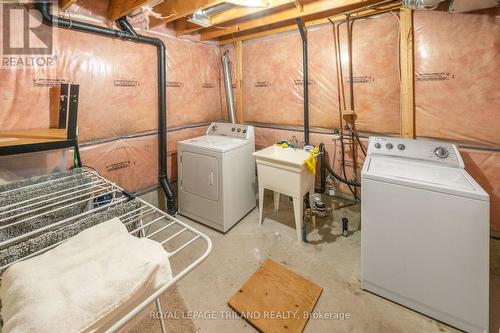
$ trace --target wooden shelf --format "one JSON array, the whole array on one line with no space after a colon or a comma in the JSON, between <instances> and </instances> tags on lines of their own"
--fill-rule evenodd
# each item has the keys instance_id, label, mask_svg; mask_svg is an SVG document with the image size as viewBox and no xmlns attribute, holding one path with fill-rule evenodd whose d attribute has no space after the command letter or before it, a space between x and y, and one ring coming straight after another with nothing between
<instances>
[{"instance_id":1,"label":"wooden shelf","mask_svg":"<svg viewBox=\"0 0 500 333\"><path fill-rule=\"evenodd\" d=\"M3 131L0 132L0 147L14 146L30 144L48 143L52 142L67 141L67 134L66 129L36 129L34 130Z\"/></svg>"}]
</instances>

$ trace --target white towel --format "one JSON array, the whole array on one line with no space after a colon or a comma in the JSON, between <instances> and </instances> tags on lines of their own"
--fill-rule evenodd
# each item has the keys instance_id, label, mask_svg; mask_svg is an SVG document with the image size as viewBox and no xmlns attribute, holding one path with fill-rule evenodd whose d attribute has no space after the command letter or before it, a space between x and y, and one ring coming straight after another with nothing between
<instances>
[{"instance_id":1,"label":"white towel","mask_svg":"<svg viewBox=\"0 0 500 333\"><path fill-rule=\"evenodd\" d=\"M4 321L3 333L23 333L28 332L47 333L90 332L103 331L123 315L145 299L147 295L172 279L172 274L166 251L159 243L145 238L140 239L129 235L125 227L117 217L84 231L55 248L41 255L13 265L3 275L0 290L2 305L1 313Z\"/></svg>"}]
</instances>

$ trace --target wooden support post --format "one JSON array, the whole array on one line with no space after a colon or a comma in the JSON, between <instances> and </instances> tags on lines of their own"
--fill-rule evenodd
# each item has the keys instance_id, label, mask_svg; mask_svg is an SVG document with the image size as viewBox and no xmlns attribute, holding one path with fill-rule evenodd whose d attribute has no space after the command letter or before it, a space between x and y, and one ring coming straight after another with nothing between
<instances>
[{"instance_id":1,"label":"wooden support post","mask_svg":"<svg viewBox=\"0 0 500 333\"><path fill-rule=\"evenodd\" d=\"M407 138L415 138L415 116L414 93L414 66L413 61L414 57L413 40L413 14L412 10L404 8L400 8L400 53L401 75L400 101L401 121L401 136Z\"/></svg>"},{"instance_id":2,"label":"wooden support post","mask_svg":"<svg viewBox=\"0 0 500 333\"><path fill-rule=\"evenodd\" d=\"M236 41L235 44L235 48L236 60L235 58L236 66L236 95L235 93L236 101L236 123L243 123L244 119L243 106L243 73L242 64L243 50L242 41Z\"/></svg>"}]
</instances>

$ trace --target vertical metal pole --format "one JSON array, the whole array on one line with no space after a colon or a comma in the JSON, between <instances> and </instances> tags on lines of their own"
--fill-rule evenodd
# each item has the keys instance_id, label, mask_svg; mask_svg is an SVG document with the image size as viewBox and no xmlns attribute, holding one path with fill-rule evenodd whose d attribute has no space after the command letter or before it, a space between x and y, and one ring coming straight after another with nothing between
<instances>
[{"instance_id":1,"label":"vertical metal pole","mask_svg":"<svg viewBox=\"0 0 500 333\"><path fill-rule=\"evenodd\" d=\"M301 37L302 41L303 55L303 79L304 111L304 141L305 145L309 145L309 112L308 89L308 45L306 32L303 25L301 18L296 19L297 24Z\"/></svg>"},{"instance_id":2,"label":"vertical metal pole","mask_svg":"<svg viewBox=\"0 0 500 333\"><path fill-rule=\"evenodd\" d=\"M347 26L347 42L348 46L349 68L349 80L350 86L349 84L350 92L350 110L354 111L354 105L353 72L352 50L352 22L350 19L350 15L348 15L346 20Z\"/></svg>"},{"instance_id":3,"label":"vertical metal pole","mask_svg":"<svg viewBox=\"0 0 500 333\"><path fill-rule=\"evenodd\" d=\"M59 129L63 129L67 128L67 114L68 102L69 88L69 84L63 83L59 86L61 86L60 95L60 99L59 116L58 127Z\"/></svg>"},{"instance_id":4,"label":"vertical metal pole","mask_svg":"<svg viewBox=\"0 0 500 333\"><path fill-rule=\"evenodd\" d=\"M70 86L69 99L69 113L67 131L67 140L77 140L77 124L78 110L79 88L79 84L73 84Z\"/></svg>"},{"instance_id":5,"label":"vertical metal pole","mask_svg":"<svg viewBox=\"0 0 500 333\"><path fill-rule=\"evenodd\" d=\"M352 42L352 30L353 22L350 18L350 15L347 15L347 38L349 61L350 95L350 107L352 112L354 113L354 92L353 69L353 65ZM353 161L353 177L356 182L358 178L357 175L357 149L355 133L356 133L355 120L355 114L352 115L351 141L351 145ZM357 198L357 189L358 188L354 187L354 194Z\"/></svg>"},{"instance_id":6,"label":"vertical metal pole","mask_svg":"<svg viewBox=\"0 0 500 333\"><path fill-rule=\"evenodd\" d=\"M235 107L233 89L232 83L230 63L229 56L229 50L226 50L223 55L222 60L223 71L226 97L229 119L232 124L235 124Z\"/></svg>"},{"instance_id":7,"label":"vertical metal pole","mask_svg":"<svg viewBox=\"0 0 500 333\"><path fill-rule=\"evenodd\" d=\"M159 319L161 330L162 333L167 333L167 332L163 317L163 313L161 305L160 300L158 297L156 300L156 304L157 310L160 315L159 314Z\"/></svg>"}]
</instances>

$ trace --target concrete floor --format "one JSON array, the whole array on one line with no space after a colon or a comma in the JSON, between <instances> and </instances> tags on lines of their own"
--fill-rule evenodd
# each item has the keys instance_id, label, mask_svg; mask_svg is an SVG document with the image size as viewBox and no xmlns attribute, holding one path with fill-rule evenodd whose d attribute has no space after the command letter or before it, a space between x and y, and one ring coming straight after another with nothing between
<instances>
[{"instance_id":1,"label":"concrete floor","mask_svg":"<svg viewBox=\"0 0 500 333\"><path fill-rule=\"evenodd\" d=\"M206 233L213 240L213 250L207 259L197 268L178 283L179 290L193 316L203 316L203 319L194 319L197 331L215 333L258 332L244 320L239 318L227 318L232 311L227 305L228 301L238 289L259 267L263 260L269 258L318 284L324 289L315 309L316 313L349 313L350 319L345 320L323 319L310 319L305 329L304 333L324 332L458 332L457 330L418 313L360 289L360 258L359 205L331 212L327 218L317 218L316 229L309 232L307 244L297 241L294 226L292 205L288 198L281 196L280 211L274 213L271 193L266 193L264 208L265 221L261 227L258 223L258 209L254 210L225 235L180 216L180 219ZM491 259L490 332L500 332L500 241L492 240ZM342 237L339 220L347 213L351 234L347 237Z\"/></svg>"}]
</instances>

